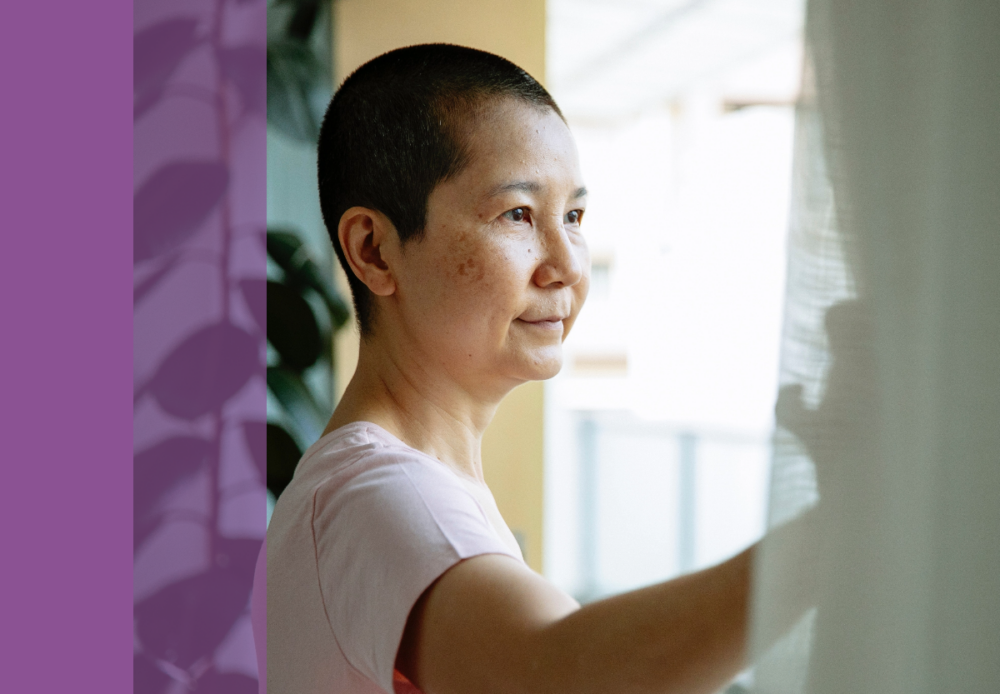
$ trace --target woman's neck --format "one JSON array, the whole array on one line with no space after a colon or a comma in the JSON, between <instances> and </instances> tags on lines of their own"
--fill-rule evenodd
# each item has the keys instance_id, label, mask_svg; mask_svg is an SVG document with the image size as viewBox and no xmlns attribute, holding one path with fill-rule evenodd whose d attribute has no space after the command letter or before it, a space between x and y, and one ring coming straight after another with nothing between
<instances>
[{"instance_id":1,"label":"woman's neck","mask_svg":"<svg viewBox=\"0 0 1000 694\"><path fill-rule=\"evenodd\" d=\"M495 413L501 397L487 398L470 393L462 387L446 371L427 369L428 360L408 358L383 347L377 339L362 340L357 369L326 428L327 433L355 421L368 421L378 425L408 445L441 461L462 475L484 483L481 459L481 445L482 435Z\"/></svg>"}]
</instances>

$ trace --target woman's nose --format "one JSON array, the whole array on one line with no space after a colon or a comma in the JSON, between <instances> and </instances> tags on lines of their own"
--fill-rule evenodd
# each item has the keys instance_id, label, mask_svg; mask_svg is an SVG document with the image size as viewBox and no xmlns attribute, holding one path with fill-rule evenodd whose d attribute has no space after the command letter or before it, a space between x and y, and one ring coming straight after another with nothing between
<instances>
[{"instance_id":1,"label":"woman's nose","mask_svg":"<svg viewBox=\"0 0 1000 694\"><path fill-rule=\"evenodd\" d=\"M551 220L541 228L541 261L535 273L535 281L538 286L545 287L555 284L563 286L573 286L583 278L584 270L582 240L574 244L561 220Z\"/></svg>"}]
</instances>

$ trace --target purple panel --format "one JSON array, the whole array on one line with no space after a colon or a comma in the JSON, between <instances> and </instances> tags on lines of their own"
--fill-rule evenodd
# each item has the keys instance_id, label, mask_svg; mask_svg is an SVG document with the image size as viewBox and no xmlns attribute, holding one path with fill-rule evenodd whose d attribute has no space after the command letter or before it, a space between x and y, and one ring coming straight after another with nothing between
<instances>
[{"instance_id":1,"label":"purple panel","mask_svg":"<svg viewBox=\"0 0 1000 694\"><path fill-rule=\"evenodd\" d=\"M129 279L131 260L131 143L129 106L131 3L112 0L100 3L5 2L0 13L0 72L3 91L0 113L0 395L0 462L3 472L0 524L4 536L0 583L0 690L7 692L127 691L131 681L130 530L131 497L130 426L131 365Z\"/></svg>"},{"instance_id":2,"label":"purple panel","mask_svg":"<svg viewBox=\"0 0 1000 694\"><path fill-rule=\"evenodd\" d=\"M266 418L265 337L254 316L265 314L264 306L250 306L239 284L265 278L266 153L265 94L266 5L264 0L134 0L134 152L132 261L134 265L133 290L134 652L134 692L156 694L197 689L200 693L257 693L257 662L250 620L251 589L266 522L265 478L254 457L260 438L246 433L260 431Z\"/></svg>"}]
</instances>

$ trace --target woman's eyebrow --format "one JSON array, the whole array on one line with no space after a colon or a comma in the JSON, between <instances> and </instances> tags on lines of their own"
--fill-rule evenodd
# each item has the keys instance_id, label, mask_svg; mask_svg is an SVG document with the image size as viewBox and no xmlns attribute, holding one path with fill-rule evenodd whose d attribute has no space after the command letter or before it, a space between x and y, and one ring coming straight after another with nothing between
<instances>
[{"instance_id":1,"label":"woman's eyebrow","mask_svg":"<svg viewBox=\"0 0 1000 694\"><path fill-rule=\"evenodd\" d=\"M514 191L534 193L541 191L543 186L537 182L523 181L518 181L499 185L489 191L488 197L492 198L505 193Z\"/></svg>"},{"instance_id":2,"label":"woman's eyebrow","mask_svg":"<svg viewBox=\"0 0 1000 694\"><path fill-rule=\"evenodd\" d=\"M490 190L488 194L489 198L495 197L502 194L514 191L532 193L536 193L542 190L543 186L537 182L525 181L518 181L499 185ZM573 194L571 199L578 199L587 196L588 192L586 187L579 187Z\"/></svg>"}]
</instances>

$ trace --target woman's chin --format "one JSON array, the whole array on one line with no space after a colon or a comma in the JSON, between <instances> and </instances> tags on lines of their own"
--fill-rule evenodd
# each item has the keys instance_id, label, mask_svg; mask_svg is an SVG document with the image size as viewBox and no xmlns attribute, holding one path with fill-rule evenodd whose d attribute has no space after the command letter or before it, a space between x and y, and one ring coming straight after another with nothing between
<instances>
[{"instance_id":1,"label":"woman's chin","mask_svg":"<svg viewBox=\"0 0 1000 694\"><path fill-rule=\"evenodd\" d=\"M563 356L561 346L557 346L531 355L529 362L526 365L526 370L531 374L527 376L527 380L547 380L552 378L560 372L563 364Z\"/></svg>"}]
</instances>

